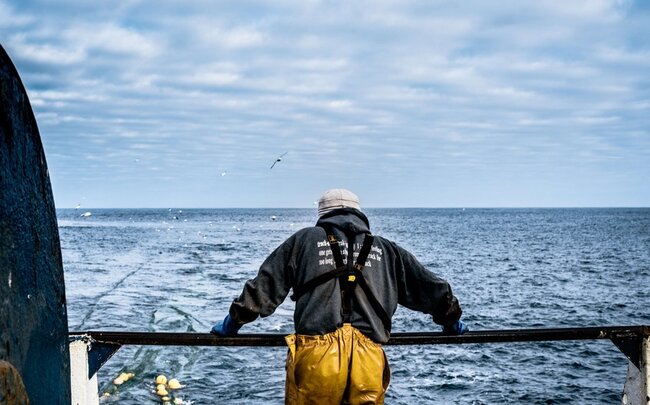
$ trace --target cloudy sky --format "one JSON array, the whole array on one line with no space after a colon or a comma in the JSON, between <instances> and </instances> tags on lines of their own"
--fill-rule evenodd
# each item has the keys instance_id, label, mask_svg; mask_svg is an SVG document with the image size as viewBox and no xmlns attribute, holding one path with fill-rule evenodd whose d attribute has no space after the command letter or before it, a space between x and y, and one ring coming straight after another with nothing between
<instances>
[{"instance_id":1,"label":"cloudy sky","mask_svg":"<svg viewBox=\"0 0 650 405\"><path fill-rule=\"evenodd\" d=\"M57 207L308 207L328 188L347 187L359 194L364 207L536 207L559 206L650 206L650 2L644 0L500 1L170 1L0 0L0 39L21 74L37 118L46 153ZM270 169L276 157L287 152L282 161Z\"/></svg>"}]
</instances>

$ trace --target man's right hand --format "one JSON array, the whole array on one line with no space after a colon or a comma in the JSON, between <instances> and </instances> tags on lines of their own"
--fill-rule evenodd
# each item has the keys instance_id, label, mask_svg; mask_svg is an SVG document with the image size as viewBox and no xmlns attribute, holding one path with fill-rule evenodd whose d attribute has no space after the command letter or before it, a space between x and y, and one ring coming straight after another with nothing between
<instances>
[{"instance_id":1,"label":"man's right hand","mask_svg":"<svg viewBox=\"0 0 650 405\"><path fill-rule=\"evenodd\" d=\"M469 331L469 329L467 325L463 322L459 320L454 323L443 327L443 333L447 335L461 335Z\"/></svg>"},{"instance_id":2,"label":"man's right hand","mask_svg":"<svg viewBox=\"0 0 650 405\"><path fill-rule=\"evenodd\" d=\"M229 314L222 321L218 322L214 325L210 331L210 333L215 334L219 336L233 336L237 334L241 326L237 325Z\"/></svg>"}]
</instances>

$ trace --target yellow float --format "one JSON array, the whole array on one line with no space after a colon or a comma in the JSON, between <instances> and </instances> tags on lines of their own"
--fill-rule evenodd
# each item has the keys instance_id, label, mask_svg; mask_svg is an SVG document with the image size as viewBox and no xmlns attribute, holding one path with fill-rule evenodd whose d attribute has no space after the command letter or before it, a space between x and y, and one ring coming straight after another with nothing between
<instances>
[{"instance_id":1,"label":"yellow float","mask_svg":"<svg viewBox=\"0 0 650 405\"><path fill-rule=\"evenodd\" d=\"M175 379L170 379L167 384L170 389L179 389L183 387L179 382L178 380L174 378Z\"/></svg>"}]
</instances>

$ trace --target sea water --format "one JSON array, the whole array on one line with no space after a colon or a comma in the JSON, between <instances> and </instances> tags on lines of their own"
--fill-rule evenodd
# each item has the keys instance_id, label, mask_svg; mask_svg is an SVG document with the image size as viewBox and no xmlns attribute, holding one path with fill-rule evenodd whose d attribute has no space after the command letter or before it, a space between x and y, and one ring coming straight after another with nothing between
<instances>
[{"instance_id":1,"label":"sea water","mask_svg":"<svg viewBox=\"0 0 650 405\"><path fill-rule=\"evenodd\" d=\"M463 320L474 330L601 326L650 324L650 209L368 209L372 232L388 238L414 253L427 268L448 280L463 306ZM70 331L98 330L156 332L206 332L227 313L231 301L238 296L246 280L254 277L260 264L270 252L295 231L316 223L316 212L307 209L90 209L92 216L81 216L81 210L63 209L57 210L64 265ZM385 347L392 373L386 404L548 404L552 403L619 404L629 361L609 340L579 341ZM159 373L176 378L185 386L175 395L192 404L283 404L285 348L271 348L123 346L98 372L100 394L111 393L102 403L138 404L161 403L154 393L154 379ZM288 299L270 316L245 326L240 333L292 333L293 303ZM400 307L393 319L393 332L439 331L429 316ZM121 372L134 372L136 377L117 387L111 382Z\"/></svg>"}]
</instances>

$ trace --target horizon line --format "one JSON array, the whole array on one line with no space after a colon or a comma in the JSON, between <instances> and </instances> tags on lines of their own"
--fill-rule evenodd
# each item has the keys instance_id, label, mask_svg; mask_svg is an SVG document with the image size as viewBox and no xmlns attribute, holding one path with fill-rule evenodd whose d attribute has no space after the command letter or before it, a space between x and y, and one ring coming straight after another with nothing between
<instances>
[{"instance_id":1,"label":"horizon line","mask_svg":"<svg viewBox=\"0 0 650 405\"><path fill-rule=\"evenodd\" d=\"M364 207L359 211L378 209L447 209L451 210L494 209L648 209L650 206L460 206L456 207L444 206L407 206L403 207L389 206L371 206L369 207ZM305 210L316 209L313 207L186 207L178 206L170 207L83 207L79 208L75 207L55 207L55 209L78 210L94 210L118 209L141 210L169 210L174 209L189 210L228 209L232 210L237 209L255 209L274 210L289 209L293 210L298 209Z\"/></svg>"}]
</instances>

